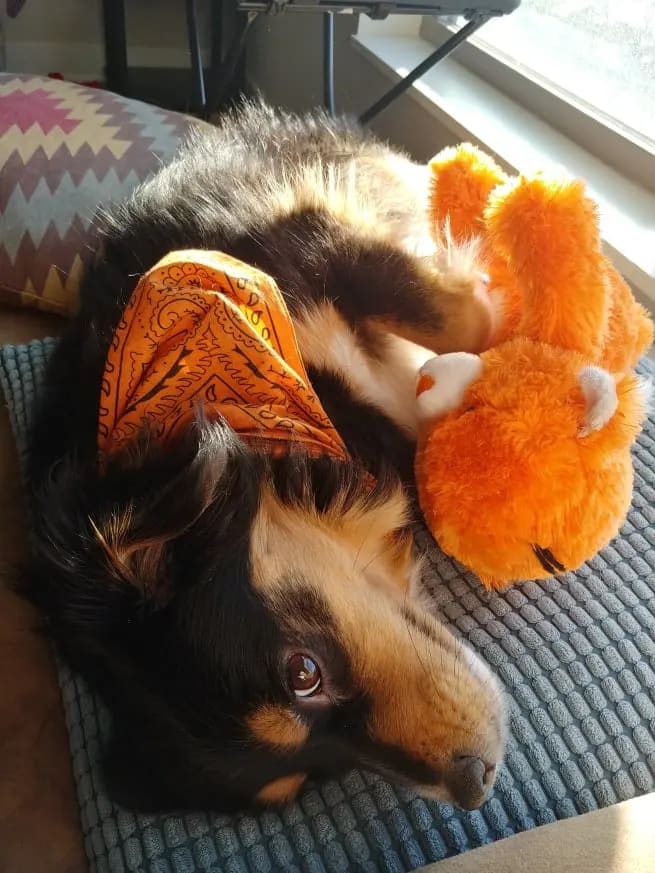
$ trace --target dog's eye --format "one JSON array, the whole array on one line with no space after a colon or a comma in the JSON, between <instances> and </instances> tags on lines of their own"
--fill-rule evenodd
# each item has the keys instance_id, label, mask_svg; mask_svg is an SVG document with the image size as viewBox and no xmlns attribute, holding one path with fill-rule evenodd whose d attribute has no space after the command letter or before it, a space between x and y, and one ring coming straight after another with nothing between
<instances>
[{"instance_id":1,"label":"dog's eye","mask_svg":"<svg viewBox=\"0 0 655 873\"><path fill-rule=\"evenodd\" d=\"M290 686L297 697L303 698L312 696L321 688L321 673L319 667L312 657L306 654L300 653L295 653L290 655L287 661L287 675Z\"/></svg>"}]
</instances>

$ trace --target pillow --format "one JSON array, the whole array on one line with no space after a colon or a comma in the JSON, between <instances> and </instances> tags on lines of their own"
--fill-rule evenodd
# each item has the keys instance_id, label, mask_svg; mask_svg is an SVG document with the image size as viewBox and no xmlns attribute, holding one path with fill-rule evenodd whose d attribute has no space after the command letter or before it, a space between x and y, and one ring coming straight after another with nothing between
<instances>
[{"instance_id":1,"label":"pillow","mask_svg":"<svg viewBox=\"0 0 655 873\"><path fill-rule=\"evenodd\" d=\"M90 88L59 80L37 76L0 73L0 300L65 314L75 310L82 268L94 250L94 215L99 206L121 199L174 154L183 136L198 121L182 114L167 111L99 89Z\"/></svg>"}]
</instances>

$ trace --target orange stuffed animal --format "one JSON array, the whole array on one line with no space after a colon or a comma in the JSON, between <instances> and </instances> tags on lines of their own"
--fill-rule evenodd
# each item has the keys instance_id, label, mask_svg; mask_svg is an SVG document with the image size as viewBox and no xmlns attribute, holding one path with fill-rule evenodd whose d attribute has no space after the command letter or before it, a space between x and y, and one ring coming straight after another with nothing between
<instances>
[{"instance_id":1,"label":"orange stuffed animal","mask_svg":"<svg viewBox=\"0 0 655 873\"><path fill-rule=\"evenodd\" d=\"M645 391L631 369L653 340L653 323L602 252L596 209L581 182L545 177L508 179L493 161L469 145L442 153L431 164L434 182L429 203L436 233L447 223L455 244L477 237L490 280L489 289L500 314L493 347L479 356L456 352L431 359L422 367L417 389L419 432L416 472L420 501L427 522L442 549L473 569L487 587L499 588L514 581L544 577L576 568L616 536L628 510L632 491L631 448L645 416Z\"/></svg>"}]
</instances>

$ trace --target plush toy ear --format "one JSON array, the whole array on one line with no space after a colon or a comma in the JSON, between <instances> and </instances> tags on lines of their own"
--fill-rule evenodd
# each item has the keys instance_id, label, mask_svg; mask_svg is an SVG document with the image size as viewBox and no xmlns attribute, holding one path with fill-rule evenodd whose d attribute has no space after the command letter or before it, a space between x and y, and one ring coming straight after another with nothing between
<instances>
[{"instance_id":1,"label":"plush toy ear","mask_svg":"<svg viewBox=\"0 0 655 873\"><path fill-rule=\"evenodd\" d=\"M431 178L429 196L429 214L433 234L439 243L444 228L448 226L453 242L460 244L481 233L483 216L491 191L508 179L492 158L470 144L464 144L457 147L445 149L430 161Z\"/></svg>"},{"instance_id":2,"label":"plush toy ear","mask_svg":"<svg viewBox=\"0 0 655 873\"><path fill-rule=\"evenodd\" d=\"M587 196L583 182L539 175L529 179L522 177L494 190L485 214L486 225L491 244L507 262L524 294L523 315L517 334L579 352L597 360L606 332L610 300L606 272L608 263L602 253L596 206Z\"/></svg>"},{"instance_id":3,"label":"plush toy ear","mask_svg":"<svg viewBox=\"0 0 655 873\"><path fill-rule=\"evenodd\" d=\"M421 367L416 388L419 423L434 420L457 408L461 402L467 389L481 374L483 367L482 358L473 354L459 352L446 354L430 359Z\"/></svg>"},{"instance_id":4,"label":"plush toy ear","mask_svg":"<svg viewBox=\"0 0 655 873\"><path fill-rule=\"evenodd\" d=\"M583 369L578 375L578 381L585 400L585 414L579 430L579 436L584 438L594 432L602 429L613 417L618 407L618 397L615 381L607 371L595 366L590 366Z\"/></svg>"}]
</instances>

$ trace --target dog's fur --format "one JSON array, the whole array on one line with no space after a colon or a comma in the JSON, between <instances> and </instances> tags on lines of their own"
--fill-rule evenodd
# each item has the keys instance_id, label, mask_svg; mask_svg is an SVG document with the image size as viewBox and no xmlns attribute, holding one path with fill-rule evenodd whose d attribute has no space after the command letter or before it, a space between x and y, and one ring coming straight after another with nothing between
<instances>
[{"instance_id":1,"label":"dog's fur","mask_svg":"<svg viewBox=\"0 0 655 873\"><path fill-rule=\"evenodd\" d=\"M489 311L476 293L472 270L434 253L424 220L427 179L420 167L349 125L318 115L300 119L251 104L214 130L200 131L175 160L104 217L102 250L84 278L80 312L55 354L35 429L32 466L36 553L24 590L43 610L64 657L99 689L116 717L107 776L118 799L141 808L280 804L292 798L309 775L334 774L359 765L470 807L483 801L503 750L503 711L498 687L486 667L422 608L414 596L419 569L412 555L408 503L400 479L411 482L416 369L421 350L481 350L489 331ZM297 449L281 460L263 456L241 443L223 422L199 421L180 444L162 449L145 436L134 450L98 472L96 432L102 373L109 342L139 276L169 250L194 247L222 250L272 274L286 299L312 384L349 450L351 460L311 459ZM322 669L322 686L313 697L296 698L286 678L287 657L294 652L309 653ZM471 777L470 761L482 760L483 777Z\"/></svg>"}]
</instances>

